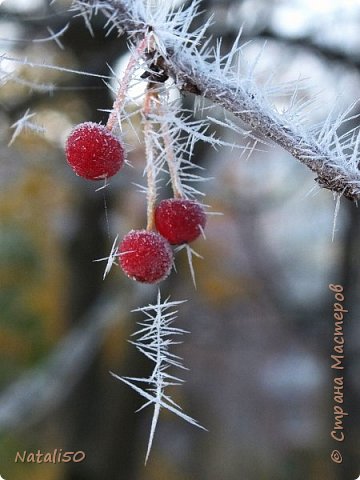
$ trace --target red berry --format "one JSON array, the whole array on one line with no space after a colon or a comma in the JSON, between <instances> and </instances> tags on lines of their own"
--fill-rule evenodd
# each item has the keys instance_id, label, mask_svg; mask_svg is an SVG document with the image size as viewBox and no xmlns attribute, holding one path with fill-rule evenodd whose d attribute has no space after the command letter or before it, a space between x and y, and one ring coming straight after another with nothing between
<instances>
[{"instance_id":1,"label":"red berry","mask_svg":"<svg viewBox=\"0 0 360 480\"><path fill-rule=\"evenodd\" d=\"M124 147L120 140L109 131L106 127L96 123L90 122L86 122L80 124L73 129L67 140L65 149L68 162L76 174L87 179L94 180L98 180L110 177L117 173L124 163L125 153Z\"/></svg>"},{"instance_id":2,"label":"red berry","mask_svg":"<svg viewBox=\"0 0 360 480\"><path fill-rule=\"evenodd\" d=\"M187 199L179 199L174 198L162 200L158 205L155 212L155 224L158 232L172 244L181 244L188 243L194 240L200 235L206 224L206 215L204 209L198 202Z\"/></svg>"},{"instance_id":3,"label":"red berry","mask_svg":"<svg viewBox=\"0 0 360 480\"><path fill-rule=\"evenodd\" d=\"M165 279L169 274L172 267L173 259L173 254L170 246L167 240L156 232L141 230L131 230L123 239L119 247L120 259L120 265L127 276L140 282L149 283L156 283Z\"/></svg>"}]
</instances>

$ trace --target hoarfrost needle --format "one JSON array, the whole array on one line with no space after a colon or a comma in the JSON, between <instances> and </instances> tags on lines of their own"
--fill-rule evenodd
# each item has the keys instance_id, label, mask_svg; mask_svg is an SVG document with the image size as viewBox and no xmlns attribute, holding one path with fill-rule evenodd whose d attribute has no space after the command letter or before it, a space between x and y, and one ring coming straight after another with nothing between
<instances>
[{"instance_id":1,"label":"hoarfrost needle","mask_svg":"<svg viewBox=\"0 0 360 480\"><path fill-rule=\"evenodd\" d=\"M184 413L181 408L166 392L167 387L183 384L183 380L168 373L169 368L174 367L187 370L182 363L182 358L170 352L168 347L181 342L175 341L171 338L188 332L172 325L176 317L177 311L173 309L185 301L172 301L168 298L162 301L159 289L156 303L132 311L141 312L147 317L139 323L140 329L132 335L136 339L130 342L143 354L155 364L151 375L147 378L122 377L111 373L114 377L127 384L147 400L140 410L152 404L154 408L145 462L148 460L152 445L160 411L163 408L177 415L193 425L205 430L197 421Z\"/></svg>"}]
</instances>

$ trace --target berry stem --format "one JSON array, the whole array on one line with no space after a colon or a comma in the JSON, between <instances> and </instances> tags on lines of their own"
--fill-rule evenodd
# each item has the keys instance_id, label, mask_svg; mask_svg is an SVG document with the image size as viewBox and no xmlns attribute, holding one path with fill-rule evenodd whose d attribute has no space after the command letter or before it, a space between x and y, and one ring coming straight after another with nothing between
<instances>
[{"instance_id":1,"label":"berry stem","mask_svg":"<svg viewBox=\"0 0 360 480\"><path fill-rule=\"evenodd\" d=\"M178 166L176 156L172 145L174 144L171 134L168 123L166 122L165 117L163 110L159 103L158 112L161 119L161 130L165 148L166 154L166 159L168 166L169 172L173 193L175 198L185 198L182 185L178 172Z\"/></svg>"},{"instance_id":2,"label":"berry stem","mask_svg":"<svg viewBox=\"0 0 360 480\"><path fill-rule=\"evenodd\" d=\"M119 88L110 114L106 126L106 128L111 132L115 127L119 118L119 114L124 106L127 97L126 96L128 90L132 75L135 69L138 64L139 57L142 55L149 45L149 38L145 37L142 41L140 41L135 51L131 56L119 85Z\"/></svg>"},{"instance_id":3,"label":"berry stem","mask_svg":"<svg viewBox=\"0 0 360 480\"><path fill-rule=\"evenodd\" d=\"M153 138L154 137L153 124L150 118L153 103L158 103L159 101L158 93L151 84L148 84L144 101L143 113L144 135L146 158L147 189L147 230L153 230L155 225L154 217L156 205L157 190L156 185L155 149Z\"/></svg>"}]
</instances>

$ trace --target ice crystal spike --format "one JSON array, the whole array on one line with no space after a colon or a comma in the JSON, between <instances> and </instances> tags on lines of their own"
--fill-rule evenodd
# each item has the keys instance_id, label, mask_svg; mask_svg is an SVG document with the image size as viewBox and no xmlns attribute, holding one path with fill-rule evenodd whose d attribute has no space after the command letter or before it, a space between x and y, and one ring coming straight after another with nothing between
<instances>
[{"instance_id":1,"label":"ice crystal spike","mask_svg":"<svg viewBox=\"0 0 360 480\"><path fill-rule=\"evenodd\" d=\"M162 301L159 289L156 303L132 311L141 312L147 317L139 323L139 330L133 334L133 343L139 351L154 363L154 367L150 376L146 378L122 377L112 373L112 375L132 388L147 400L140 410L150 405L154 407L145 462L146 463L149 457L160 412L162 408L172 412L193 425L205 430L198 422L183 412L181 408L166 392L167 387L182 384L183 380L167 372L172 367L186 369L182 363L182 359L169 351L169 346L180 343L171 339L189 332L172 325L176 317L177 312L176 307L185 301L172 301L168 298Z\"/></svg>"},{"instance_id":2,"label":"ice crystal spike","mask_svg":"<svg viewBox=\"0 0 360 480\"><path fill-rule=\"evenodd\" d=\"M45 129L39 125L29 120L37 114L35 113L30 113L30 109L27 109L21 118L11 125L14 130L13 134L10 141L8 145L11 146L19 135L25 130L30 130L39 134L45 132Z\"/></svg>"}]
</instances>

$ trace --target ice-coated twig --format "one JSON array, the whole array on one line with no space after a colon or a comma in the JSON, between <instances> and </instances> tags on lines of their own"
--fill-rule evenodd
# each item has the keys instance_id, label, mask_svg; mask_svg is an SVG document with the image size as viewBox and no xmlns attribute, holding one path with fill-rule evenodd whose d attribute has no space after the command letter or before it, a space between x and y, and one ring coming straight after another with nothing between
<instances>
[{"instance_id":1,"label":"ice-coated twig","mask_svg":"<svg viewBox=\"0 0 360 480\"><path fill-rule=\"evenodd\" d=\"M53 70L61 72L68 73L85 76L96 77L103 79L112 79L108 76L79 70L62 67L55 65L31 61L26 58L20 58L12 57L4 54L0 56L0 65L2 61L7 61L16 63L27 66L32 68L36 68L49 70Z\"/></svg>"},{"instance_id":2,"label":"ice-coated twig","mask_svg":"<svg viewBox=\"0 0 360 480\"><path fill-rule=\"evenodd\" d=\"M59 48L64 49L64 47L60 41L60 37L68 30L70 23L67 23L60 31L56 32L55 32L49 27L47 27L47 29L50 34L50 36L30 40L33 43L45 43L51 41L55 41L59 47ZM23 38L6 38L0 37L0 42L17 43L28 43L29 39Z\"/></svg>"},{"instance_id":3,"label":"ice-coated twig","mask_svg":"<svg viewBox=\"0 0 360 480\"><path fill-rule=\"evenodd\" d=\"M111 132L114 128L117 120L121 117L121 113L125 103L127 96L127 91L135 69L138 67L139 60L149 42L148 38L144 38L139 44L136 49L131 56L122 78L119 82L119 86L115 101L107 122L107 127Z\"/></svg>"},{"instance_id":4,"label":"ice-coated twig","mask_svg":"<svg viewBox=\"0 0 360 480\"><path fill-rule=\"evenodd\" d=\"M185 301L172 301L168 298L162 301L159 289L157 296L157 303L133 310L133 312L142 312L146 318L138 324L140 329L132 335L135 339L130 342L155 365L151 375L146 378L122 377L112 373L113 376L128 385L145 398L146 402L139 410L151 405L154 407L145 462L146 463L149 457L160 412L162 408L172 412L193 425L205 430L198 422L184 413L179 405L175 403L166 391L167 387L181 385L183 380L167 372L172 367L186 369L182 363L182 359L169 351L169 347L181 343L173 340L173 337L180 336L188 332L172 325L176 317L177 311L173 309Z\"/></svg>"},{"instance_id":5,"label":"ice-coated twig","mask_svg":"<svg viewBox=\"0 0 360 480\"><path fill-rule=\"evenodd\" d=\"M254 73L259 58L247 65L239 36L228 54L222 57L220 47L211 49L205 36L211 21L195 31L190 31L191 22L198 13L199 0L192 1L187 8L176 9L170 0L159 0L155 3L142 0L75 0L73 9L81 12L89 23L93 14L102 11L108 19L108 23L120 33L124 32L134 41L142 40L150 27L156 46L155 58L165 74L171 77L180 89L206 98L242 120L249 128L252 136L265 138L277 143L316 174L316 180L319 186L333 191L355 202L360 199L360 172L358 166L360 159L360 151L359 146L360 134L358 129L353 135L344 137L339 133L343 124L351 117L352 105L347 112L329 116L322 126L305 125L305 109L311 108L311 102L301 96L302 82L298 80L290 84L274 85L270 79L262 87L257 84ZM291 88L294 92L287 107L281 113L276 108L273 98L277 95L288 95ZM238 133L242 134L244 129L239 127Z\"/></svg>"}]
</instances>

